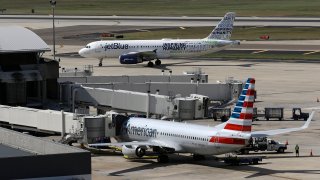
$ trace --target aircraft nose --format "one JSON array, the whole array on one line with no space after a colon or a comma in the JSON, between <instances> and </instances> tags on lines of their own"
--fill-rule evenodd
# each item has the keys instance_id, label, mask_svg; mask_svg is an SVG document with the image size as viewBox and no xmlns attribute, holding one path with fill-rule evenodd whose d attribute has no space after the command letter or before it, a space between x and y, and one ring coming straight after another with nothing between
<instances>
[{"instance_id":1,"label":"aircraft nose","mask_svg":"<svg viewBox=\"0 0 320 180\"><path fill-rule=\"evenodd\" d=\"M85 48L83 48L79 50L78 54L83 57L85 57L86 52Z\"/></svg>"}]
</instances>

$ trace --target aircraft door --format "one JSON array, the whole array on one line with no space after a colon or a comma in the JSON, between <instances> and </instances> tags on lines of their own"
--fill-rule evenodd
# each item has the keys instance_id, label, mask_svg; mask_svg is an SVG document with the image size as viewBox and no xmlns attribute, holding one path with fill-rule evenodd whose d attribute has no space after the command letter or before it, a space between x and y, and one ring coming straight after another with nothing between
<instances>
[{"instance_id":1,"label":"aircraft door","mask_svg":"<svg viewBox=\"0 0 320 180\"><path fill-rule=\"evenodd\" d=\"M211 139L209 143L211 143L211 148L212 146L212 142L213 144L213 149L214 153L219 153L221 148L219 142L220 133L218 132L214 135L216 136L211 137Z\"/></svg>"},{"instance_id":2,"label":"aircraft door","mask_svg":"<svg viewBox=\"0 0 320 180\"><path fill-rule=\"evenodd\" d=\"M103 56L104 58L106 56L106 52L102 44L96 44L94 48L95 53Z\"/></svg>"},{"instance_id":3,"label":"aircraft door","mask_svg":"<svg viewBox=\"0 0 320 180\"><path fill-rule=\"evenodd\" d=\"M116 132L116 136L120 136L126 133L125 131L124 133L123 125L126 121L127 123L128 118L127 116L119 115L113 115L113 124L115 124Z\"/></svg>"}]
</instances>

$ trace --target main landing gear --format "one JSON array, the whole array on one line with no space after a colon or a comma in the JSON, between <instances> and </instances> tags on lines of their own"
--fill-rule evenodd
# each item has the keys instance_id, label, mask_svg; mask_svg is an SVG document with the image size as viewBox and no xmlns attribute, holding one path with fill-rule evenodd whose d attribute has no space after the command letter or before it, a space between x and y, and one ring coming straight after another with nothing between
<instances>
[{"instance_id":1,"label":"main landing gear","mask_svg":"<svg viewBox=\"0 0 320 180\"><path fill-rule=\"evenodd\" d=\"M153 67L154 65L155 64L151 61L149 61L147 65L149 67Z\"/></svg>"},{"instance_id":2,"label":"main landing gear","mask_svg":"<svg viewBox=\"0 0 320 180\"><path fill-rule=\"evenodd\" d=\"M204 155L194 154L193 155L193 159L197 161L204 160L205 160L205 156Z\"/></svg>"},{"instance_id":3,"label":"main landing gear","mask_svg":"<svg viewBox=\"0 0 320 180\"><path fill-rule=\"evenodd\" d=\"M155 63L157 66L161 65L161 62L158 58L155 62Z\"/></svg>"},{"instance_id":4,"label":"main landing gear","mask_svg":"<svg viewBox=\"0 0 320 180\"><path fill-rule=\"evenodd\" d=\"M168 163L169 161L169 157L166 155L162 154L158 156L157 161L160 163Z\"/></svg>"},{"instance_id":5,"label":"main landing gear","mask_svg":"<svg viewBox=\"0 0 320 180\"><path fill-rule=\"evenodd\" d=\"M99 59L99 64L98 64L100 68L102 65L102 63L103 59L101 59L103 58Z\"/></svg>"},{"instance_id":6,"label":"main landing gear","mask_svg":"<svg viewBox=\"0 0 320 180\"><path fill-rule=\"evenodd\" d=\"M155 62L155 66L156 64L157 66L161 65L161 60L157 59ZM149 67L153 67L154 65L154 63L151 61L149 61L147 65Z\"/></svg>"}]
</instances>

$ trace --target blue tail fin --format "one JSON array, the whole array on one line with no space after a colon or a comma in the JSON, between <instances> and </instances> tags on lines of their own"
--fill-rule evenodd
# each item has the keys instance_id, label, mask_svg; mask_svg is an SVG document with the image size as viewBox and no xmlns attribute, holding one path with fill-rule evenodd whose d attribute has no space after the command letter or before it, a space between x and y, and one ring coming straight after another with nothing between
<instances>
[{"instance_id":1,"label":"blue tail fin","mask_svg":"<svg viewBox=\"0 0 320 180\"><path fill-rule=\"evenodd\" d=\"M251 78L248 78L239 98L238 101L235 106L231 116L229 120L226 123L224 129L236 131L247 132L251 132L252 121L253 115L254 92L255 84L255 79Z\"/></svg>"}]
</instances>

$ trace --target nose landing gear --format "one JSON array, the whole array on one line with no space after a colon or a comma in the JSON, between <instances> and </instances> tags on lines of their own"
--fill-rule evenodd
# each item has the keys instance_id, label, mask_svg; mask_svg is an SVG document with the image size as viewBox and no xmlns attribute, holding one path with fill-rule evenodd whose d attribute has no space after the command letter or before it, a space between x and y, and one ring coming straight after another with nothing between
<instances>
[{"instance_id":1,"label":"nose landing gear","mask_svg":"<svg viewBox=\"0 0 320 180\"><path fill-rule=\"evenodd\" d=\"M99 64L98 64L100 68L102 65L102 63L103 59L101 59L103 58L99 59Z\"/></svg>"}]
</instances>

